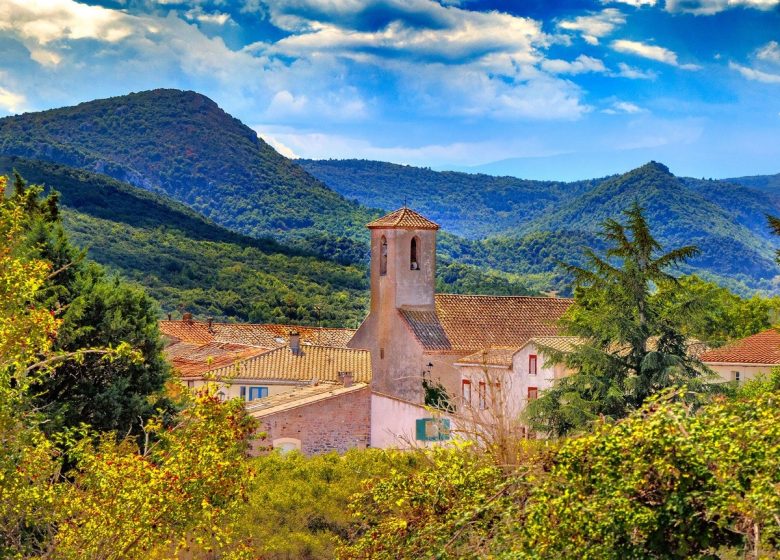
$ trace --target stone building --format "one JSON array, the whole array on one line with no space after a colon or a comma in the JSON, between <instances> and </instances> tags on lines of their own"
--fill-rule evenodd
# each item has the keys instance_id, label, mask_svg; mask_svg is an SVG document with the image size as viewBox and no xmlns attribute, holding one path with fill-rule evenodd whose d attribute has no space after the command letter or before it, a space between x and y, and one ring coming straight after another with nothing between
<instances>
[{"instance_id":1,"label":"stone building","mask_svg":"<svg viewBox=\"0 0 780 560\"><path fill-rule=\"evenodd\" d=\"M536 336L554 336L559 334L556 322L573 301L568 299L547 297L435 294L437 224L408 208L404 207L368 224L371 235L371 304L369 314L348 344L353 348L367 348L371 353L374 391L419 405L424 399L422 377L441 383L451 396L459 396L461 389L461 376L455 363L462 358L492 347L520 347Z\"/></svg>"}]
</instances>

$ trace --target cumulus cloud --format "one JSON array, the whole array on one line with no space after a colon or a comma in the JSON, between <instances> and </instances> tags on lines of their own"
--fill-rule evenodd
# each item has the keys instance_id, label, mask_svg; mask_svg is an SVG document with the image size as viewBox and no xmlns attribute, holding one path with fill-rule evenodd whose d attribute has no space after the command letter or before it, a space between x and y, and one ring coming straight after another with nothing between
<instances>
[{"instance_id":1,"label":"cumulus cloud","mask_svg":"<svg viewBox=\"0 0 780 560\"><path fill-rule=\"evenodd\" d=\"M563 30L579 32L583 39L589 44L596 45L599 43L599 39L612 33L616 27L623 25L626 20L624 15L618 10L614 8L607 8L598 13L583 16L579 16L570 20L564 20L558 23L558 27Z\"/></svg>"},{"instance_id":2,"label":"cumulus cloud","mask_svg":"<svg viewBox=\"0 0 780 560\"><path fill-rule=\"evenodd\" d=\"M269 20L274 24L291 34L276 42L250 45L247 50L276 61L294 60L288 71L305 66L336 67L351 77L376 75L377 69L396 87L398 98L393 109L425 110L431 114L509 118L576 118L589 109L580 102L581 92L577 86L550 74L584 72L592 61L585 58L564 68L564 61L545 67L544 51L554 39L542 31L541 22L496 11L479 12L428 0L270 0L266 2ZM329 73L340 78L345 75L336 70Z\"/></svg>"},{"instance_id":3,"label":"cumulus cloud","mask_svg":"<svg viewBox=\"0 0 780 560\"><path fill-rule=\"evenodd\" d=\"M666 48L658 46L630 40L616 40L611 43L612 49L618 52L634 55L671 65L686 70L697 70L701 68L698 65L692 64L680 64L676 53Z\"/></svg>"},{"instance_id":4,"label":"cumulus cloud","mask_svg":"<svg viewBox=\"0 0 780 560\"><path fill-rule=\"evenodd\" d=\"M554 74L569 74L573 75L591 72L600 73L605 73L607 70L603 62L599 59L580 54L574 61L567 61L559 59L550 59L542 61L542 68L547 71Z\"/></svg>"},{"instance_id":5,"label":"cumulus cloud","mask_svg":"<svg viewBox=\"0 0 780 560\"><path fill-rule=\"evenodd\" d=\"M761 10L770 10L780 6L780 0L666 0L665 9L670 12L678 12L689 13L699 15L711 15L719 13L729 9L738 8L749 8Z\"/></svg>"},{"instance_id":6,"label":"cumulus cloud","mask_svg":"<svg viewBox=\"0 0 780 560\"><path fill-rule=\"evenodd\" d=\"M610 114L634 114L647 112L647 110L633 103L624 101L616 101L608 108L602 110L603 113Z\"/></svg>"},{"instance_id":7,"label":"cumulus cloud","mask_svg":"<svg viewBox=\"0 0 780 560\"><path fill-rule=\"evenodd\" d=\"M757 50L756 54L756 58L763 61L780 64L780 46L777 41L771 41Z\"/></svg>"},{"instance_id":8,"label":"cumulus cloud","mask_svg":"<svg viewBox=\"0 0 780 560\"><path fill-rule=\"evenodd\" d=\"M0 87L0 109L1 109L8 113L16 113L22 110L22 108L26 102L25 96L11 91L3 87Z\"/></svg>"},{"instance_id":9,"label":"cumulus cloud","mask_svg":"<svg viewBox=\"0 0 780 560\"><path fill-rule=\"evenodd\" d=\"M744 77L750 80L771 84L780 84L780 74L772 73L745 66L732 62L729 65L730 68L737 71Z\"/></svg>"},{"instance_id":10,"label":"cumulus cloud","mask_svg":"<svg viewBox=\"0 0 780 560\"><path fill-rule=\"evenodd\" d=\"M198 6L189 10L184 14L187 19L191 21L197 21L204 24L211 24L221 26L233 21L232 20L229 14L220 12L205 12L202 7Z\"/></svg>"},{"instance_id":11,"label":"cumulus cloud","mask_svg":"<svg viewBox=\"0 0 780 560\"><path fill-rule=\"evenodd\" d=\"M618 63L618 71L612 74L613 76L631 79L655 79L659 75L651 70L644 70L633 67L625 63Z\"/></svg>"},{"instance_id":12,"label":"cumulus cloud","mask_svg":"<svg viewBox=\"0 0 780 560\"><path fill-rule=\"evenodd\" d=\"M653 6L657 4L657 0L602 0L603 5L604 4L619 3L629 5L638 8L644 6Z\"/></svg>"}]
</instances>

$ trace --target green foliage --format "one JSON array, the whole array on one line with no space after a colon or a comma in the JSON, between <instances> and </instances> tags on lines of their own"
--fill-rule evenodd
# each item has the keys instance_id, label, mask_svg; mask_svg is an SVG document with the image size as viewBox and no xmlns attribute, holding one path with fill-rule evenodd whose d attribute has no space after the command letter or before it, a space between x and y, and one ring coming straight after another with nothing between
<instances>
[{"instance_id":1,"label":"green foliage","mask_svg":"<svg viewBox=\"0 0 780 560\"><path fill-rule=\"evenodd\" d=\"M338 538L344 538L355 530L355 523L348 509L349 499L363 489L364 481L373 480L391 473L404 476L419 467L424 458L415 453L368 449L350 451L343 455L332 453L306 458L298 453L281 454L277 452L255 459L256 477L249 493L249 501L242 512L241 533L251 541L253 550L259 557L270 560L295 559L333 559Z\"/></svg>"},{"instance_id":2,"label":"green foliage","mask_svg":"<svg viewBox=\"0 0 780 560\"><path fill-rule=\"evenodd\" d=\"M585 427L596 418L618 419L639 407L649 396L668 387L683 384L699 384L698 378L706 372L704 366L689 354L686 337L679 326L687 308L673 305L660 295L672 292L677 281L667 269L696 255L698 250L690 245L662 254L660 245L652 235L642 209L636 204L625 212L626 224L607 219L602 236L608 247L602 257L590 248L585 251L588 268L567 264L566 269L576 278L575 303L562 318L564 333L582 338L583 342L570 353L551 352L550 359L563 363L576 373L559 380L528 407L528 417L533 427L546 433L560 435ZM663 289L654 297L651 290L659 285Z\"/></svg>"},{"instance_id":3,"label":"green foliage","mask_svg":"<svg viewBox=\"0 0 780 560\"><path fill-rule=\"evenodd\" d=\"M651 559L777 558L780 553L780 527L777 523L780 499L776 489L780 481L780 394L774 390L730 400L722 397L698 409L685 404L677 392L653 397L639 410L617 423L600 422L590 434L553 443L528 442L516 469L501 468L467 446L429 451L430 460L411 473L393 473L368 485L365 492L355 497L352 508L359 524L340 550L339 558L497 558L519 560L540 560L552 558L594 560Z\"/></svg>"},{"instance_id":4,"label":"green foliage","mask_svg":"<svg viewBox=\"0 0 780 560\"><path fill-rule=\"evenodd\" d=\"M50 418L47 429L51 434L65 426L76 426L84 422L101 431L138 431L145 419L154 414L157 407L168 407L167 401L158 398L169 373L161 352L156 305L143 291L116 278L108 277L101 267L84 259L84 255L69 242L60 222L57 192L41 199L42 187L26 185L17 173L14 193L7 203L24 207L24 234L21 252L29 259L47 261L53 270L38 293L39 300L46 308L54 310L62 321L53 350L63 353L74 353L84 349L117 347L127 345L135 349L137 354L106 360L100 352L84 353L76 360L68 360L56 365L52 375L41 378L36 403Z\"/></svg>"}]
</instances>

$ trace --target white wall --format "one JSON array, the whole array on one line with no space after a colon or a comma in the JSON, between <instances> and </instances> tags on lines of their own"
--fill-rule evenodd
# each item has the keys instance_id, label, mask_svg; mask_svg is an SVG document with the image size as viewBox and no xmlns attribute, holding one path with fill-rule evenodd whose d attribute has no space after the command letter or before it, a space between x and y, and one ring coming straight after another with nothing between
<instances>
[{"instance_id":1,"label":"white wall","mask_svg":"<svg viewBox=\"0 0 780 560\"><path fill-rule=\"evenodd\" d=\"M753 379L761 374L768 375L774 366L772 365L720 364L708 363L704 363L716 373L724 382L733 381L733 372L740 372L740 382Z\"/></svg>"},{"instance_id":2,"label":"white wall","mask_svg":"<svg viewBox=\"0 0 780 560\"><path fill-rule=\"evenodd\" d=\"M225 399L230 399L240 397L240 386L246 387L246 398L249 399L249 387L268 387L268 397L291 391L301 386L307 385L307 383L294 383L286 381L247 379L243 380L239 379L235 379L228 382L217 382L218 390L225 394ZM199 389L212 381L197 380L192 382L192 390ZM183 380L184 384L189 386L187 380Z\"/></svg>"},{"instance_id":3,"label":"white wall","mask_svg":"<svg viewBox=\"0 0 780 560\"><path fill-rule=\"evenodd\" d=\"M372 393L371 400L371 427L370 446L374 448L390 448L405 449L438 445L447 442L416 441L416 420L436 416L448 417L440 413L433 413L422 406L379 393Z\"/></svg>"}]
</instances>

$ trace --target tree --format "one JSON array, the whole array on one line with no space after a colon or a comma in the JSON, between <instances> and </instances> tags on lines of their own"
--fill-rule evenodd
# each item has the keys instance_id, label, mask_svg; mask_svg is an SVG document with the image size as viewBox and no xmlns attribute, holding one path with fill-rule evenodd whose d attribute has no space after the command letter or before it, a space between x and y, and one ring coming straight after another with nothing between
<instances>
[{"instance_id":1,"label":"tree","mask_svg":"<svg viewBox=\"0 0 780 560\"><path fill-rule=\"evenodd\" d=\"M641 207L635 203L625 214L627 221L625 225L613 219L604 222L602 236L607 246L603 257L590 248L584 252L589 267L563 265L575 277L575 303L561 320L565 333L584 340L571 353L549 352L550 359L564 363L576 373L559 381L528 407L528 419L534 429L559 435L583 428L600 416L618 420L639 407L649 396L671 386L694 383L707 370L689 353L686 337L680 328L679 314L689 312L684 306L666 306L664 299L653 296L655 289L670 290L679 282L668 270L696 255L698 250L690 245L665 253L652 235Z\"/></svg>"},{"instance_id":2,"label":"tree","mask_svg":"<svg viewBox=\"0 0 780 560\"><path fill-rule=\"evenodd\" d=\"M50 263L52 271L37 296L43 306L53 310L62 321L54 347L56 351L68 352L93 347L105 348L127 343L141 353L142 360L119 358L112 361L103 360L100 354L84 354L79 361L69 360L58 365L51 375L42 378L37 404L49 417L48 432L53 433L63 426L76 426L85 421L99 431L114 430L124 433L139 433L144 421L152 416L158 408L169 408L170 404L160 394L170 373L163 356L158 327L158 311L155 303L143 290L117 278L108 276L102 267L86 259L85 252L73 246L69 241L59 218L58 195L55 190L43 199L41 186L27 185L17 173L12 201L24 211L24 251L29 257Z\"/></svg>"}]
</instances>

